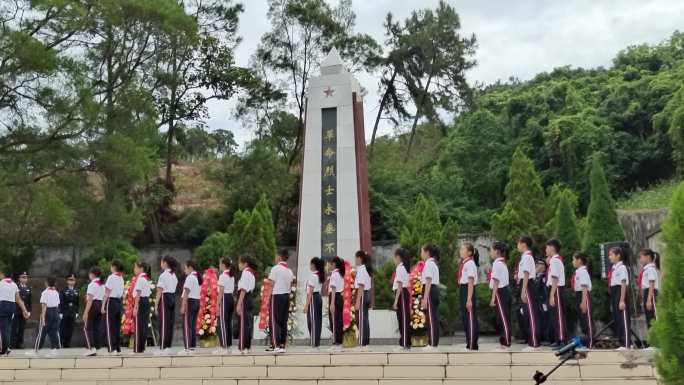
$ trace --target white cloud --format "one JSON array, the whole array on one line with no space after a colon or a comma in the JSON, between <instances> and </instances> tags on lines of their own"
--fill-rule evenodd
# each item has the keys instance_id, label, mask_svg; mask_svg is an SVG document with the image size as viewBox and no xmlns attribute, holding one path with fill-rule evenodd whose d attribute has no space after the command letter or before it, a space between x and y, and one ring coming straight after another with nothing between
<instances>
[{"instance_id":1,"label":"white cloud","mask_svg":"<svg viewBox=\"0 0 684 385\"><path fill-rule=\"evenodd\" d=\"M567 65L578 67L608 66L617 52L629 45L645 43L656 43L669 37L676 29L681 28L681 17L684 13L684 2L677 0L574 0L567 1L525 0L511 1L447 0L459 12L464 33L475 33L479 46L476 56L479 65L467 75L471 82L489 83L514 77L525 80L540 72L549 71L556 67ZM408 16L413 9L435 7L439 0L388 0L358 1L352 3L357 16L357 31L370 34L380 42L384 41L382 23L387 12L391 12L400 20ZM245 13L241 16L239 32L244 41L236 52L238 64L246 66L262 35L268 28L266 0L245 0ZM211 103L209 124L210 128L231 128L239 142L248 141L252 134L232 118L232 104L228 102ZM378 103L377 78L368 74L359 74L359 80L369 92L365 100L367 136L369 138ZM388 132L389 128L384 126L383 131Z\"/></svg>"}]
</instances>

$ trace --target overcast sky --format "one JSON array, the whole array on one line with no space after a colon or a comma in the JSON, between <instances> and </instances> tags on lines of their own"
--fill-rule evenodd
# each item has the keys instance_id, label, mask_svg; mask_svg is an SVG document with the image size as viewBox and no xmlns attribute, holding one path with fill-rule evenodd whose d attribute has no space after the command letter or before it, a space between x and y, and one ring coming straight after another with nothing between
<instances>
[{"instance_id":1,"label":"overcast sky","mask_svg":"<svg viewBox=\"0 0 684 385\"><path fill-rule=\"evenodd\" d=\"M478 65L467 74L471 82L489 83L514 77L525 81L538 73L548 71L560 66L587 67L608 66L616 53L628 45L659 42L667 38L676 30L684 29L684 0L469 0L447 0L460 14L463 32L476 34L478 42L476 58ZM387 12L392 12L396 18L402 20L417 8L435 7L440 0L353 0L353 7L357 15L356 32L368 33L380 42L384 41L382 23ZM246 66L262 35L269 27L266 16L267 0L242 0L246 10L241 17L239 33L244 40L236 52L238 65ZM233 119L232 103L217 102L210 105L209 127L213 129L226 128L233 130L240 145L249 140L252 134ZM369 92L365 99L366 131L367 139L378 107L377 78L366 74L358 74L359 81ZM328 0L336 4L338 0ZM383 131L390 132L386 126Z\"/></svg>"}]
</instances>

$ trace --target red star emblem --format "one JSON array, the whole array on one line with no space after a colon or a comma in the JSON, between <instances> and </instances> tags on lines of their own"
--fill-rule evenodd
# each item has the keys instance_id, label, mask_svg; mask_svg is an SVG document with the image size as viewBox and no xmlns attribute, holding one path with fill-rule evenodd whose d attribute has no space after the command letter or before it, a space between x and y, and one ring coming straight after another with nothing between
<instances>
[{"instance_id":1,"label":"red star emblem","mask_svg":"<svg viewBox=\"0 0 684 385\"><path fill-rule=\"evenodd\" d=\"M323 90L323 93L324 91L326 97L330 97L333 96L334 91L335 90L330 88L332 87L328 86L327 89Z\"/></svg>"}]
</instances>

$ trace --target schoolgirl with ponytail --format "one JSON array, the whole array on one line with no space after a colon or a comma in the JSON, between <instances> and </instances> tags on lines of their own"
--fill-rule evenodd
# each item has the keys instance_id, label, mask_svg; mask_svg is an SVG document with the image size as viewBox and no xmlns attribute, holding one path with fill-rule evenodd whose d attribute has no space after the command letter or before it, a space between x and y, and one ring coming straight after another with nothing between
<instances>
[{"instance_id":1,"label":"schoolgirl with ponytail","mask_svg":"<svg viewBox=\"0 0 684 385\"><path fill-rule=\"evenodd\" d=\"M83 315L85 340L87 349L86 356L95 356L99 348L100 350L102 343L102 338L101 327L102 315L101 311L103 298L105 293L104 284L102 280L102 272L100 268L96 266L90 269L89 274L90 282L87 287L86 304Z\"/></svg>"},{"instance_id":2,"label":"schoolgirl with ponytail","mask_svg":"<svg viewBox=\"0 0 684 385\"><path fill-rule=\"evenodd\" d=\"M637 283L642 291L643 303L644 311L647 323L647 327L650 328L652 321L656 319L656 303L660 282L660 276L659 269L660 257L658 253L650 249L642 249L640 253L640 261L642 266Z\"/></svg>"},{"instance_id":3,"label":"schoolgirl with ponytail","mask_svg":"<svg viewBox=\"0 0 684 385\"><path fill-rule=\"evenodd\" d=\"M410 258L408 250L400 248L394 251L394 260L396 267L394 276L393 287L395 295L393 307L396 311L400 334L399 347L404 350L409 350L411 347L410 319L411 309L411 297L409 292L410 282L409 272L410 266Z\"/></svg>"},{"instance_id":4,"label":"schoolgirl with ponytail","mask_svg":"<svg viewBox=\"0 0 684 385\"><path fill-rule=\"evenodd\" d=\"M491 246L491 255L493 260L492 269L490 276L489 286L492 291L490 306L496 309L498 327L500 335L499 341L501 346L496 351L509 351L511 344L511 327L510 318L511 296L509 285L509 271L506 263L509 257L509 251L508 247L505 243L497 241Z\"/></svg>"},{"instance_id":5,"label":"schoolgirl with ponytail","mask_svg":"<svg viewBox=\"0 0 684 385\"><path fill-rule=\"evenodd\" d=\"M156 302L155 300L156 312L160 319L159 325L160 341L160 350L154 353L157 355L164 354L170 354L170 349L172 345L175 317L175 294L178 284L178 279L176 274L178 269L178 262L172 256L166 255L160 260L160 267L163 272L159 275L156 291Z\"/></svg>"},{"instance_id":6,"label":"schoolgirl with ponytail","mask_svg":"<svg viewBox=\"0 0 684 385\"><path fill-rule=\"evenodd\" d=\"M150 277L151 266L143 261L139 261L134 264L134 273L137 277L133 293L135 299L134 312L136 329L135 327L134 350L135 353L144 353L147 341L147 335L150 313L150 305L149 298L151 294Z\"/></svg>"},{"instance_id":7,"label":"schoolgirl with ponytail","mask_svg":"<svg viewBox=\"0 0 684 385\"><path fill-rule=\"evenodd\" d=\"M540 329L539 325L540 317L538 313L539 306L535 292L534 285L536 274L536 264L532 251L533 241L531 237L527 236L522 236L518 239L517 248L521 255L517 270L517 277L515 277L521 290L520 299L520 308L521 328L527 340L528 346L522 350L529 352L537 351L540 345Z\"/></svg>"},{"instance_id":8,"label":"schoolgirl with ponytail","mask_svg":"<svg viewBox=\"0 0 684 385\"><path fill-rule=\"evenodd\" d=\"M357 289L356 294L356 302L355 307L359 330L359 343L361 350L365 350L370 341L370 325L368 317L368 313L370 308L372 283L371 277L373 272L369 254L362 250L358 250L355 255L355 261L357 267L354 288Z\"/></svg>"},{"instance_id":9,"label":"schoolgirl with ponytail","mask_svg":"<svg viewBox=\"0 0 684 385\"><path fill-rule=\"evenodd\" d=\"M609 250L609 258L612 264L607 277L610 288L612 313L616 333L621 346L616 350L629 350L631 347L631 315L627 290L629 283L629 273L626 264L626 251L620 247L614 247Z\"/></svg>"},{"instance_id":10,"label":"schoolgirl with ponytail","mask_svg":"<svg viewBox=\"0 0 684 385\"><path fill-rule=\"evenodd\" d=\"M331 350L333 351L342 349L343 337L343 294L345 287L344 283L345 267L344 262L340 257L335 256L328 262L331 272L329 286L329 319L332 331L333 338Z\"/></svg>"},{"instance_id":11,"label":"schoolgirl with ponytail","mask_svg":"<svg viewBox=\"0 0 684 385\"><path fill-rule=\"evenodd\" d=\"M257 268L256 263L250 256L241 256L239 263L239 268L241 271L241 276L237 286L238 292L238 297L236 306L236 310L239 320L238 343L239 354L248 354L251 349L251 345L253 330L254 292L256 281L256 272Z\"/></svg>"},{"instance_id":12,"label":"schoolgirl with ponytail","mask_svg":"<svg viewBox=\"0 0 684 385\"><path fill-rule=\"evenodd\" d=\"M475 351L479 349L478 343L479 327L477 311L477 297L475 293L475 286L478 282L479 253L472 243L466 242L460 245L459 251L460 259L457 281L459 287L460 307L466 338L466 351Z\"/></svg>"},{"instance_id":13,"label":"schoolgirl with ponytail","mask_svg":"<svg viewBox=\"0 0 684 385\"><path fill-rule=\"evenodd\" d=\"M304 311L307 316L307 324L310 336L310 346L312 350L316 351L320 348L320 343L322 323L322 299L321 294L322 286L325 281L325 263L320 257L315 257L310 260L310 269L311 273L306 282L306 287L307 297Z\"/></svg>"},{"instance_id":14,"label":"schoolgirl with ponytail","mask_svg":"<svg viewBox=\"0 0 684 385\"><path fill-rule=\"evenodd\" d=\"M218 280L218 319L220 347L213 352L216 354L224 354L228 353L232 345L232 318L235 306L233 294L235 287L235 268L231 258L225 257L220 260L219 267L221 270Z\"/></svg>"},{"instance_id":15,"label":"schoolgirl with ponytail","mask_svg":"<svg viewBox=\"0 0 684 385\"><path fill-rule=\"evenodd\" d=\"M183 288L181 308L180 313L183 318L183 329L184 349L177 354L181 355L188 355L192 353L196 346L196 323L199 306L201 278L199 273L197 264L191 260L186 260L184 267L186 276Z\"/></svg>"},{"instance_id":16,"label":"schoolgirl with ponytail","mask_svg":"<svg viewBox=\"0 0 684 385\"><path fill-rule=\"evenodd\" d=\"M427 312L426 323L428 334L428 345L422 350L429 351L435 350L438 347L440 331L439 326L439 314L438 312L440 299L439 296L439 287L440 281L438 264L440 255L439 247L427 242L421 249L421 257L425 264L421 276L421 282L424 287L421 307Z\"/></svg>"}]
</instances>

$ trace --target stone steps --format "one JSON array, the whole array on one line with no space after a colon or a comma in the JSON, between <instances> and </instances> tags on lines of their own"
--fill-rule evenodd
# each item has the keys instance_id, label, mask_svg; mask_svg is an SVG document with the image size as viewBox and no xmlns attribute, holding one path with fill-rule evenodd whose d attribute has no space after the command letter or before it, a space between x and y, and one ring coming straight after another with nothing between
<instances>
[{"instance_id":1,"label":"stone steps","mask_svg":"<svg viewBox=\"0 0 684 385\"><path fill-rule=\"evenodd\" d=\"M237 356L221 356L201 355L186 357L125 356L121 357L23 358L18 355L0 359L0 384L29 385L126 385L154 385L158 384L173 385L340 385L352 383L358 385L448 385L531 384L535 370L548 370L558 362L551 352L527 353L317 353L313 354L293 353L279 356L260 354ZM620 354L618 352L590 352L588 359L570 362L555 372L547 384L598 384L657 385L656 376L650 361L652 355L640 352Z\"/></svg>"}]
</instances>

